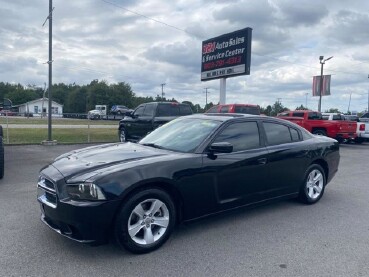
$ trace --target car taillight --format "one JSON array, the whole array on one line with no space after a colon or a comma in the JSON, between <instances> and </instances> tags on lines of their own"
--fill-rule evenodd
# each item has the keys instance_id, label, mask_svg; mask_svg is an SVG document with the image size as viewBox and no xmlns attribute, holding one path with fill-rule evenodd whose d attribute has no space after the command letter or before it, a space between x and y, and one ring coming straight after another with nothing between
<instances>
[{"instance_id":1,"label":"car taillight","mask_svg":"<svg viewBox=\"0 0 369 277\"><path fill-rule=\"evenodd\" d=\"M361 131L365 131L365 124L360 124L359 129Z\"/></svg>"}]
</instances>

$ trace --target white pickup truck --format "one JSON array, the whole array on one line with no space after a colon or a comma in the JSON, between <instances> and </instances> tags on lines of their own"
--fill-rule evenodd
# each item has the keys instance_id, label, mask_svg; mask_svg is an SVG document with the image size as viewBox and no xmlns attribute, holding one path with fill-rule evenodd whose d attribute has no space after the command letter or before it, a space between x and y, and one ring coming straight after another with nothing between
<instances>
[{"instance_id":1,"label":"white pickup truck","mask_svg":"<svg viewBox=\"0 0 369 277\"><path fill-rule=\"evenodd\" d=\"M360 144L364 142L365 140L369 140L369 121L367 122L363 122L359 121L360 119L356 116L349 115L345 115L338 113L322 113L322 115L323 119L328 120L338 120L355 121L357 124L357 129L356 134L357 132L357 136L354 141L354 142Z\"/></svg>"},{"instance_id":2,"label":"white pickup truck","mask_svg":"<svg viewBox=\"0 0 369 277\"><path fill-rule=\"evenodd\" d=\"M88 119L92 119L90 120L96 119L100 119L104 117L106 117L107 113L107 105L95 105L95 109L94 110L90 110L87 115Z\"/></svg>"},{"instance_id":3,"label":"white pickup truck","mask_svg":"<svg viewBox=\"0 0 369 277\"><path fill-rule=\"evenodd\" d=\"M368 116L369 118L369 113L365 114L359 118L358 116L352 115L345 115L345 119L347 120L356 121L357 123L357 139L354 141L357 143L361 143L365 141L369 141L369 123Z\"/></svg>"}]
</instances>

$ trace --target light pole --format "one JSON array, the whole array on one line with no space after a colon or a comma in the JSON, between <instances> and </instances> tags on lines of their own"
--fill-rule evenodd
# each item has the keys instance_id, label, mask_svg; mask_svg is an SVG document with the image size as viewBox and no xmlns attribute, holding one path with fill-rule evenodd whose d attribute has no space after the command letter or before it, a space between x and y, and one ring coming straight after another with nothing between
<instances>
[{"instance_id":1,"label":"light pole","mask_svg":"<svg viewBox=\"0 0 369 277\"><path fill-rule=\"evenodd\" d=\"M320 56L319 58L321 66L321 71L320 84L319 101L318 111L321 112L321 102L322 98L323 82L323 65L324 65L326 61L327 61L334 57L332 56L326 59L324 59L324 56Z\"/></svg>"},{"instance_id":2,"label":"light pole","mask_svg":"<svg viewBox=\"0 0 369 277\"><path fill-rule=\"evenodd\" d=\"M162 101L164 101L164 97L165 93L164 94L164 89L163 89L166 84L164 83L161 84L162 90L161 102Z\"/></svg>"},{"instance_id":3,"label":"light pole","mask_svg":"<svg viewBox=\"0 0 369 277\"><path fill-rule=\"evenodd\" d=\"M206 95L206 102L205 109L206 111L207 103L207 98L209 91L208 93L208 89L210 88L206 87L204 92Z\"/></svg>"}]
</instances>

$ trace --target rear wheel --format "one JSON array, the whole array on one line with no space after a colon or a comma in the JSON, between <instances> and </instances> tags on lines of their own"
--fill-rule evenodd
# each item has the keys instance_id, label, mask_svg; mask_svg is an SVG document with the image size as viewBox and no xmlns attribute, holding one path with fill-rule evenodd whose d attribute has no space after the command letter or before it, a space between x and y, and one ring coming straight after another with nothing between
<instances>
[{"instance_id":1,"label":"rear wheel","mask_svg":"<svg viewBox=\"0 0 369 277\"><path fill-rule=\"evenodd\" d=\"M135 194L127 200L125 202L117 218L114 231L115 237L120 246L134 253L146 253L154 250L160 247L169 237L174 227L176 215L175 207L171 198L167 193L159 189L154 188L152 189L146 189Z\"/></svg>"},{"instance_id":2,"label":"rear wheel","mask_svg":"<svg viewBox=\"0 0 369 277\"><path fill-rule=\"evenodd\" d=\"M299 199L303 202L307 204L313 204L319 201L322 196L323 196L326 183L326 178L325 173L322 167L317 164L312 164L307 170L304 176L304 180L299 193Z\"/></svg>"},{"instance_id":3,"label":"rear wheel","mask_svg":"<svg viewBox=\"0 0 369 277\"><path fill-rule=\"evenodd\" d=\"M317 129L312 132L312 133L316 135L320 135L325 136L327 135L325 130L321 129Z\"/></svg>"}]
</instances>

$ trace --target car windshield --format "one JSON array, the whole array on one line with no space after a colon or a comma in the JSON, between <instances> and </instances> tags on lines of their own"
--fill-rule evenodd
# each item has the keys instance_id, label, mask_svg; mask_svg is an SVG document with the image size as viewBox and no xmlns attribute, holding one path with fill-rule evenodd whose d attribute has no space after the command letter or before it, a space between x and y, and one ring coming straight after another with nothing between
<instances>
[{"instance_id":1,"label":"car windshield","mask_svg":"<svg viewBox=\"0 0 369 277\"><path fill-rule=\"evenodd\" d=\"M187 118L179 118L160 127L142 139L139 143L143 145L175 151L182 152L194 152L196 148L200 145L202 141L212 133L222 122L217 120L211 119Z\"/></svg>"}]
</instances>

